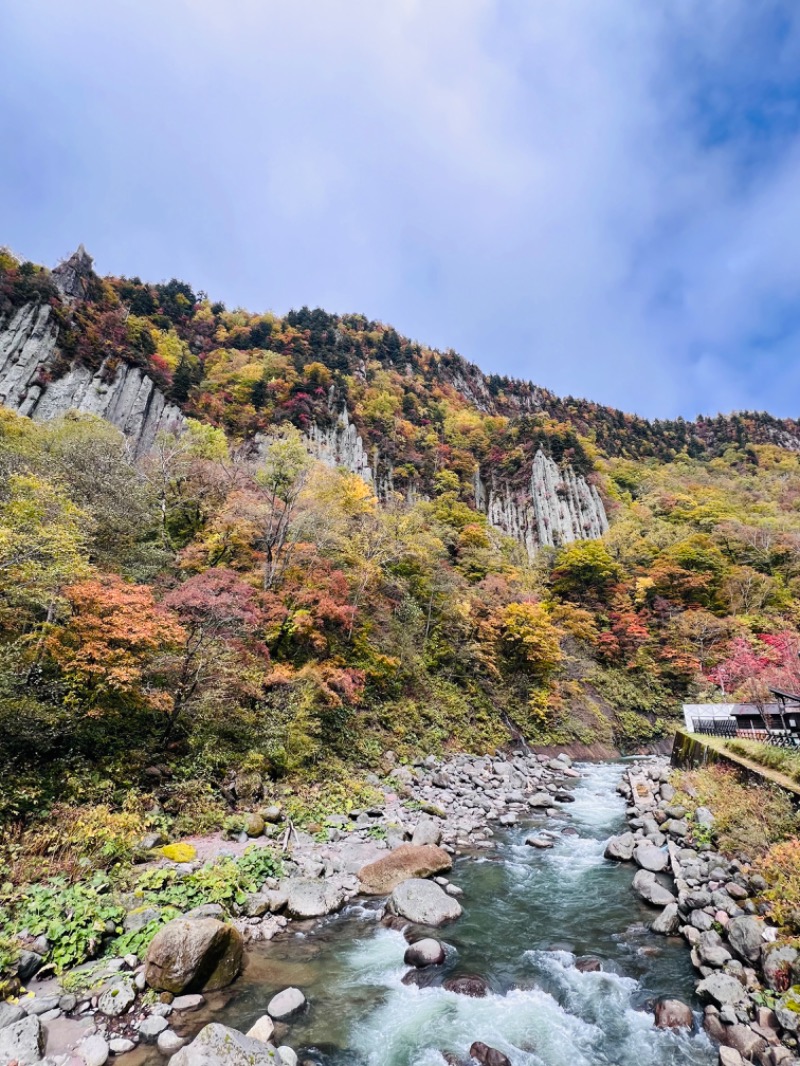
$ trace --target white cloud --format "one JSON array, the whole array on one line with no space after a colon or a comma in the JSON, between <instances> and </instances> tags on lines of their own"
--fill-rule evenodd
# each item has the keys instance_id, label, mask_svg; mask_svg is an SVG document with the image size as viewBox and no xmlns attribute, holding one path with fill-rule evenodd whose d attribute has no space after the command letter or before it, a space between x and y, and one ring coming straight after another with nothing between
<instances>
[{"instance_id":1,"label":"white cloud","mask_svg":"<svg viewBox=\"0 0 800 1066\"><path fill-rule=\"evenodd\" d=\"M233 303L284 309L304 303L365 312L425 341L455 348L485 367L652 415L766 405L790 414L792 398L775 378L776 365L797 364L790 312L800 281L797 184L800 168L790 81L797 67L800 20L790 3L711 0L701 9L685 0L632 4L626 0L246 0L224 5L205 0L106 4L41 0L4 15L19 67L0 94L0 113L39 137L28 164L57 153L39 204L28 203L17 182L0 175L0 221L9 242L42 257L82 238L106 269L159 277L177 273Z\"/></svg>"}]
</instances>

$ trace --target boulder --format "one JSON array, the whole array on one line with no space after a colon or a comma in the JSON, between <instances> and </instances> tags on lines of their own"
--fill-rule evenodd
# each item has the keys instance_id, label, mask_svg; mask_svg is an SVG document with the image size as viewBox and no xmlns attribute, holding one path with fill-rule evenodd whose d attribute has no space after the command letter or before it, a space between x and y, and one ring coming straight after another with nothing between
<instances>
[{"instance_id":1,"label":"boulder","mask_svg":"<svg viewBox=\"0 0 800 1066\"><path fill-rule=\"evenodd\" d=\"M705 1002L710 1002L720 1007L730 1004L735 1006L744 1002L747 997L746 991L742 985L736 978L724 973L717 972L710 975L699 983L696 990L698 997Z\"/></svg>"},{"instance_id":2,"label":"boulder","mask_svg":"<svg viewBox=\"0 0 800 1066\"><path fill-rule=\"evenodd\" d=\"M254 813L250 813L245 816L244 825L244 832L251 838L256 838L263 835L265 828L265 820L260 814Z\"/></svg>"},{"instance_id":3,"label":"boulder","mask_svg":"<svg viewBox=\"0 0 800 1066\"><path fill-rule=\"evenodd\" d=\"M140 1023L138 1031L141 1039L143 1043L150 1044L156 1043L160 1035L167 1029L168 1025L166 1018L157 1014L151 1014Z\"/></svg>"},{"instance_id":4,"label":"boulder","mask_svg":"<svg viewBox=\"0 0 800 1066\"><path fill-rule=\"evenodd\" d=\"M656 873L664 871L669 866L669 859L668 854L657 847L651 841L643 840L634 848L633 857L635 861L642 869Z\"/></svg>"},{"instance_id":5,"label":"boulder","mask_svg":"<svg viewBox=\"0 0 800 1066\"><path fill-rule=\"evenodd\" d=\"M744 962L757 963L761 956L762 945L763 923L752 917L746 916L733 917L726 927L726 935L733 950Z\"/></svg>"},{"instance_id":6,"label":"boulder","mask_svg":"<svg viewBox=\"0 0 800 1066\"><path fill-rule=\"evenodd\" d=\"M257 1039L247 1036L236 1030L218 1023L211 1023L203 1028L192 1042L177 1052L170 1061L170 1066L280 1066L280 1061L275 1049Z\"/></svg>"},{"instance_id":7,"label":"boulder","mask_svg":"<svg viewBox=\"0 0 800 1066\"><path fill-rule=\"evenodd\" d=\"M526 838L525 843L526 845L543 850L551 848L555 845L552 839L544 836L534 835Z\"/></svg>"},{"instance_id":8,"label":"boulder","mask_svg":"<svg viewBox=\"0 0 800 1066\"><path fill-rule=\"evenodd\" d=\"M298 988L290 987L272 997L267 1006L267 1012L272 1019L278 1021L287 1019L301 1012L305 1007L307 1002L304 994Z\"/></svg>"},{"instance_id":9,"label":"boulder","mask_svg":"<svg viewBox=\"0 0 800 1066\"><path fill-rule=\"evenodd\" d=\"M81 1057L86 1066L104 1066L108 1059L110 1054L110 1048L104 1037L98 1034L95 1034L88 1037L80 1044L78 1049Z\"/></svg>"},{"instance_id":10,"label":"boulder","mask_svg":"<svg viewBox=\"0 0 800 1066\"><path fill-rule=\"evenodd\" d=\"M471 1046L469 1050L470 1057L475 1060L483 1066L511 1066L511 1062L506 1055L496 1049L491 1047L480 1041L476 1041Z\"/></svg>"},{"instance_id":11,"label":"boulder","mask_svg":"<svg viewBox=\"0 0 800 1066\"><path fill-rule=\"evenodd\" d=\"M25 1017L26 1013L20 1006L6 1002L0 1001L0 1029Z\"/></svg>"},{"instance_id":12,"label":"boulder","mask_svg":"<svg viewBox=\"0 0 800 1066\"><path fill-rule=\"evenodd\" d=\"M670 903L663 910L651 923L651 930L656 933L669 936L676 935L679 931L681 923L677 903Z\"/></svg>"},{"instance_id":13,"label":"boulder","mask_svg":"<svg viewBox=\"0 0 800 1066\"><path fill-rule=\"evenodd\" d=\"M694 1022L692 1010L688 1005L677 999L662 999L655 1004L655 1027L663 1029L672 1029L693 1028Z\"/></svg>"},{"instance_id":14,"label":"boulder","mask_svg":"<svg viewBox=\"0 0 800 1066\"><path fill-rule=\"evenodd\" d=\"M177 1034L174 1030L167 1028L157 1037L157 1047L159 1052L167 1058L173 1055L188 1043L188 1039Z\"/></svg>"},{"instance_id":15,"label":"boulder","mask_svg":"<svg viewBox=\"0 0 800 1066\"><path fill-rule=\"evenodd\" d=\"M227 986L237 977L241 969L243 954L243 937L234 927L212 918L189 920L182 918L168 923L160 929L148 948L145 965L145 977L150 987L176 995L186 992L213 991Z\"/></svg>"},{"instance_id":16,"label":"boulder","mask_svg":"<svg viewBox=\"0 0 800 1066\"><path fill-rule=\"evenodd\" d=\"M575 969L582 973L586 973L601 972L603 968L601 960L594 956L584 956L576 959L575 964Z\"/></svg>"},{"instance_id":17,"label":"boulder","mask_svg":"<svg viewBox=\"0 0 800 1066\"><path fill-rule=\"evenodd\" d=\"M0 1063L7 1063L16 1062L21 1066L31 1066L42 1058L44 1051L44 1036L39 1018L33 1014L4 1025L0 1030Z\"/></svg>"},{"instance_id":18,"label":"boulder","mask_svg":"<svg viewBox=\"0 0 800 1066\"><path fill-rule=\"evenodd\" d=\"M424 938L410 945L405 952L404 959L405 964L420 968L443 963L445 959L445 950L442 944L434 938Z\"/></svg>"},{"instance_id":19,"label":"boulder","mask_svg":"<svg viewBox=\"0 0 800 1066\"><path fill-rule=\"evenodd\" d=\"M286 893L285 911L291 917L298 919L309 919L323 916L339 910L345 902L347 895L343 887L329 880L310 878L293 878L281 883Z\"/></svg>"},{"instance_id":20,"label":"boulder","mask_svg":"<svg viewBox=\"0 0 800 1066\"><path fill-rule=\"evenodd\" d=\"M42 955L32 950L23 950L20 953L16 963L16 970L19 980L26 984L40 970L43 964L44 960Z\"/></svg>"},{"instance_id":21,"label":"boulder","mask_svg":"<svg viewBox=\"0 0 800 1066\"><path fill-rule=\"evenodd\" d=\"M757 1033L748 1025L738 1023L728 1026L723 1036L723 1041L725 1045L736 1050L747 1061L761 1061L761 1057L767 1046L766 1040Z\"/></svg>"},{"instance_id":22,"label":"boulder","mask_svg":"<svg viewBox=\"0 0 800 1066\"><path fill-rule=\"evenodd\" d=\"M445 990L473 998L484 998L489 992L489 985L483 977L475 974L464 974L451 977L442 983Z\"/></svg>"},{"instance_id":23,"label":"boulder","mask_svg":"<svg viewBox=\"0 0 800 1066\"><path fill-rule=\"evenodd\" d=\"M628 832L617 836L611 837L607 843L604 853L605 858L616 861L630 861L633 857L634 850L636 846L636 839L632 833Z\"/></svg>"},{"instance_id":24,"label":"boulder","mask_svg":"<svg viewBox=\"0 0 800 1066\"><path fill-rule=\"evenodd\" d=\"M719 1049L719 1062L720 1066L746 1066L740 1053L736 1050L722 1045Z\"/></svg>"},{"instance_id":25,"label":"boulder","mask_svg":"<svg viewBox=\"0 0 800 1066\"><path fill-rule=\"evenodd\" d=\"M764 950L762 966L765 981L768 987L774 991L780 993L786 992L792 984L792 975L798 959L798 951L789 945L769 946Z\"/></svg>"},{"instance_id":26,"label":"boulder","mask_svg":"<svg viewBox=\"0 0 800 1066\"><path fill-rule=\"evenodd\" d=\"M296 1052L291 1048L285 1045L281 1045L277 1050L281 1066L297 1066L298 1060Z\"/></svg>"},{"instance_id":27,"label":"boulder","mask_svg":"<svg viewBox=\"0 0 800 1066\"><path fill-rule=\"evenodd\" d=\"M100 1013L110 1017L116 1017L127 1012L137 997L130 981L121 980L112 982L101 994L98 1001L98 1009Z\"/></svg>"},{"instance_id":28,"label":"boulder","mask_svg":"<svg viewBox=\"0 0 800 1066\"><path fill-rule=\"evenodd\" d=\"M777 1020L782 1028L791 1032L796 1032L800 1026L800 995L796 994L794 990L790 990L777 1001L774 1008ZM1 1037L4 1030L0 1030Z\"/></svg>"},{"instance_id":29,"label":"boulder","mask_svg":"<svg viewBox=\"0 0 800 1066\"><path fill-rule=\"evenodd\" d=\"M696 946L697 955L701 962L711 967L720 968L727 962L731 960L732 956L723 943L722 939L716 931L710 930L701 933Z\"/></svg>"},{"instance_id":30,"label":"boulder","mask_svg":"<svg viewBox=\"0 0 800 1066\"><path fill-rule=\"evenodd\" d=\"M171 1003L172 1010L178 1012L192 1012L198 1010L205 1002L204 996L200 994L187 994L182 996L178 996L173 999Z\"/></svg>"},{"instance_id":31,"label":"boulder","mask_svg":"<svg viewBox=\"0 0 800 1066\"><path fill-rule=\"evenodd\" d=\"M268 1013L260 1017L247 1032L247 1036L261 1041L265 1043L269 1043L273 1037L274 1031L274 1024Z\"/></svg>"},{"instance_id":32,"label":"boulder","mask_svg":"<svg viewBox=\"0 0 800 1066\"><path fill-rule=\"evenodd\" d=\"M439 845L442 835L442 831L440 823L432 818L428 817L420 819L414 829L411 842L411 846L435 845Z\"/></svg>"},{"instance_id":33,"label":"boulder","mask_svg":"<svg viewBox=\"0 0 800 1066\"><path fill-rule=\"evenodd\" d=\"M368 895L382 895L390 893L401 883L411 878L423 878L452 869L452 860L449 854L440 847L430 844L420 845L404 844L377 860L362 867L358 874L362 892Z\"/></svg>"},{"instance_id":34,"label":"boulder","mask_svg":"<svg viewBox=\"0 0 800 1066\"><path fill-rule=\"evenodd\" d=\"M657 881L653 872L641 868L637 873L633 881L634 891L645 901L655 906L664 907L677 902L674 895Z\"/></svg>"},{"instance_id":35,"label":"boulder","mask_svg":"<svg viewBox=\"0 0 800 1066\"><path fill-rule=\"evenodd\" d=\"M388 903L389 911L418 924L436 927L447 921L458 918L462 912L460 904L434 883L420 878L411 878L404 881L393 890Z\"/></svg>"}]
</instances>

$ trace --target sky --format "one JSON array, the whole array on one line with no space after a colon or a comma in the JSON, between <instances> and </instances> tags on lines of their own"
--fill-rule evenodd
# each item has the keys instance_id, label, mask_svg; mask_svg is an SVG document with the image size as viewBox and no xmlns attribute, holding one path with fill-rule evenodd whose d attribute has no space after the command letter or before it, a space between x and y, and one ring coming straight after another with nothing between
<instances>
[{"instance_id":1,"label":"sky","mask_svg":"<svg viewBox=\"0 0 800 1066\"><path fill-rule=\"evenodd\" d=\"M582 396L654 418L747 409L800 417L800 5L794 0L118 0L0 0L0 245L51 266L83 242L100 272L160 281L175 276L233 307L282 312L305 305L366 314L425 344L457 351L486 370L531 380L561 395Z\"/></svg>"}]
</instances>

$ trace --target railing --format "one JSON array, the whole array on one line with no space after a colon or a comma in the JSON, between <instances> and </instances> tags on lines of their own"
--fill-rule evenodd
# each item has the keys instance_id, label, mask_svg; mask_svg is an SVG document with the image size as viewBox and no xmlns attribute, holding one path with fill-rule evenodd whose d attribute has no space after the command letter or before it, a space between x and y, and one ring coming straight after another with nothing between
<instances>
[{"instance_id":1,"label":"railing","mask_svg":"<svg viewBox=\"0 0 800 1066\"><path fill-rule=\"evenodd\" d=\"M800 748L800 737L787 730L777 730L739 729L736 734L737 738L747 739L782 748Z\"/></svg>"},{"instance_id":2,"label":"railing","mask_svg":"<svg viewBox=\"0 0 800 1066\"><path fill-rule=\"evenodd\" d=\"M737 734L737 724L735 719L731 718L692 718L693 731L695 732L707 735L734 738Z\"/></svg>"}]
</instances>

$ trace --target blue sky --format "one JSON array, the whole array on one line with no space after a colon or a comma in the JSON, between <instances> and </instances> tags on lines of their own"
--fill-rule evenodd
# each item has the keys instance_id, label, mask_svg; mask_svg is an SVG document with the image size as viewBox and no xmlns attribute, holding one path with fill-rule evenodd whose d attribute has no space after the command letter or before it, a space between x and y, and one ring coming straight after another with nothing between
<instances>
[{"instance_id":1,"label":"blue sky","mask_svg":"<svg viewBox=\"0 0 800 1066\"><path fill-rule=\"evenodd\" d=\"M52 265L83 241L101 270L159 281L176 275L232 306L283 311L305 304L365 313L438 348L454 348L482 367L657 418L747 408L800 417L800 5L791 0L153 0L14 0L0 4L3 63L0 73L0 241L26 257Z\"/></svg>"}]
</instances>

